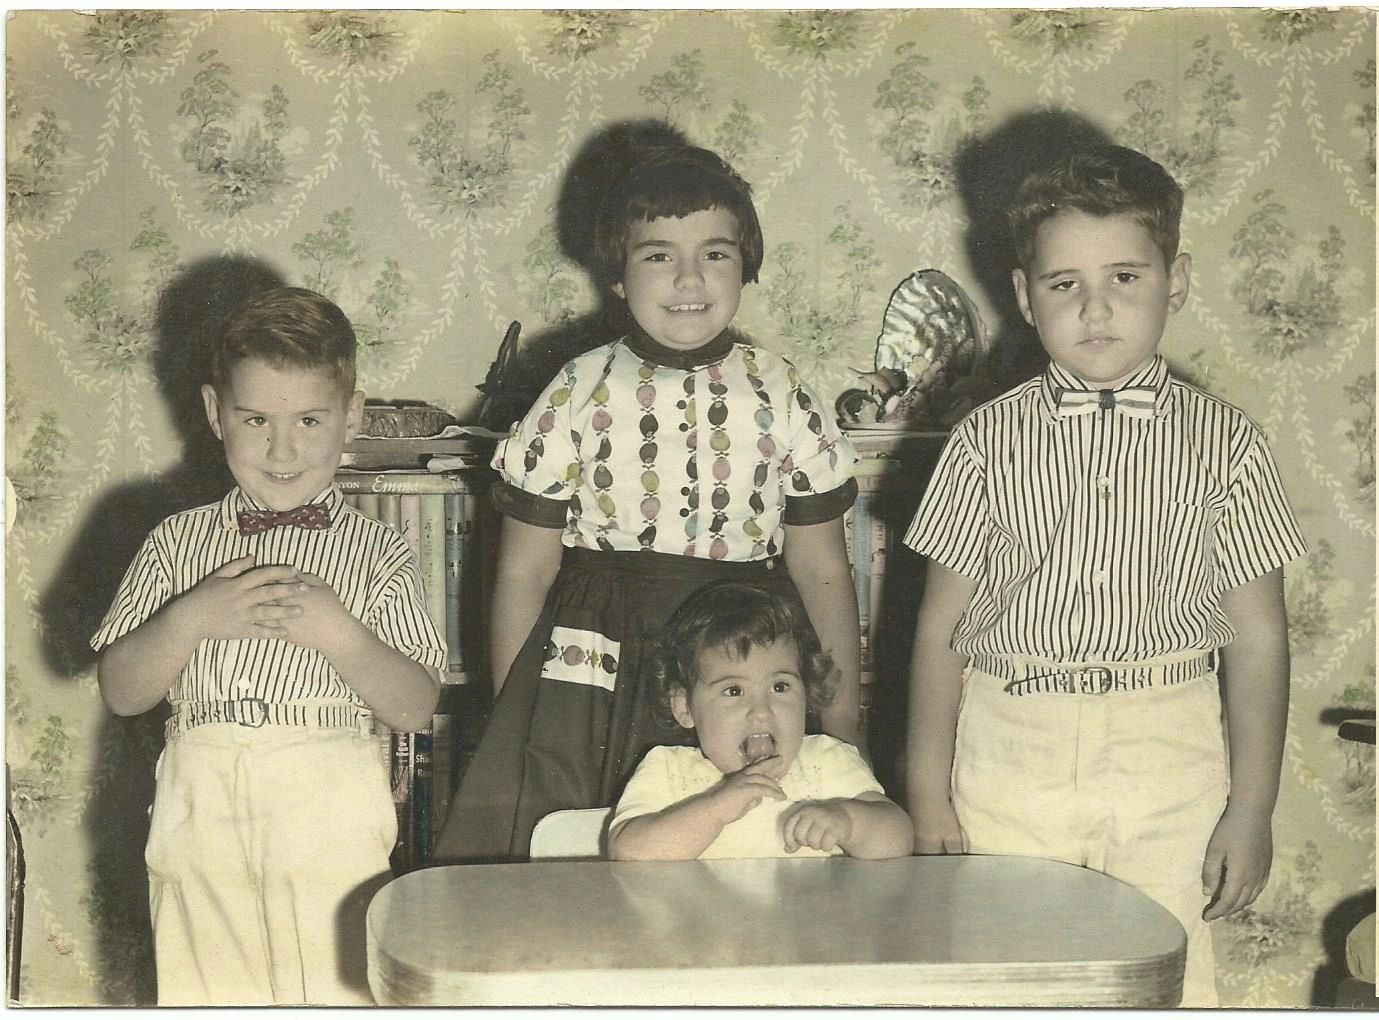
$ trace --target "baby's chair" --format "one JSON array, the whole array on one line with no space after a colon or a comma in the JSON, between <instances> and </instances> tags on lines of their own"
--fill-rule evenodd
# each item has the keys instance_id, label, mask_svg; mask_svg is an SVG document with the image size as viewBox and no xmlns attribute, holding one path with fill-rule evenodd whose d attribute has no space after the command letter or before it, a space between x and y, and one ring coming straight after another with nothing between
<instances>
[{"instance_id":1,"label":"baby's chair","mask_svg":"<svg viewBox=\"0 0 1379 1020\"><path fill-rule=\"evenodd\" d=\"M530 845L530 859L596 860L602 857L603 844L611 807L559 810L543 816L533 828Z\"/></svg>"}]
</instances>

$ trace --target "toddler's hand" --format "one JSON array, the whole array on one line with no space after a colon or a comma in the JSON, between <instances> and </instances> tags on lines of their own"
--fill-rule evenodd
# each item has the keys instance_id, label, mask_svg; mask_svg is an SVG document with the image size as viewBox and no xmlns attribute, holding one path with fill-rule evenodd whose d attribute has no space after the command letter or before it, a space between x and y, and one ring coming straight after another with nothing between
<instances>
[{"instance_id":1,"label":"toddler's hand","mask_svg":"<svg viewBox=\"0 0 1379 1020\"><path fill-rule=\"evenodd\" d=\"M852 837L852 818L842 805L836 802L814 801L798 804L785 813L783 830L785 850L790 854L804 846L826 852L846 843Z\"/></svg>"},{"instance_id":2,"label":"toddler's hand","mask_svg":"<svg viewBox=\"0 0 1379 1020\"><path fill-rule=\"evenodd\" d=\"M299 575L295 567L278 565L255 567L255 556L249 555L230 561L209 574L183 596L182 601L195 620L198 633L204 638L230 640L285 637L284 623L301 615L300 607L286 605L279 601L288 588L297 582Z\"/></svg>"},{"instance_id":3,"label":"toddler's hand","mask_svg":"<svg viewBox=\"0 0 1379 1020\"><path fill-rule=\"evenodd\" d=\"M284 637L292 643L326 652L332 643L346 634L348 626L359 623L341 603L336 592L321 577L305 572L299 572L296 583L285 586L279 600L284 606L299 609L297 614L283 621Z\"/></svg>"},{"instance_id":4,"label":"toddler's hand","mask_svg":"<svg viewBox=\"0 0 1379 1020\"><path fill-rule=\"evenodd\" d=\"M784 800L785 796L776 778L781 772L781 758L777 755L757 761L737 772L726 775L713 790L711 795L719 805L724 825L741 818L765 799Z\"/></svg>"}]
</instances>

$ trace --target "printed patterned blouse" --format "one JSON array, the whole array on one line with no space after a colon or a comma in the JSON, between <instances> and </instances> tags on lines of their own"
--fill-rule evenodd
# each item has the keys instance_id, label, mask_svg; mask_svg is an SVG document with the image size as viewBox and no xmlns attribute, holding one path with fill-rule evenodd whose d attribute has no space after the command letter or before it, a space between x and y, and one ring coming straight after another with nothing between
<instances>
[{"instance_id":1,"label":"printed patterned blouse","mask_svg":"<svg viewBox=\"0 0 1379 1020\"><path fill-rule=\"evenodd\" d=\"M564 528L564 545L604 551L653 551L708 559L757 560L780 553L784 526L820 523L841 516L855 499L855 451L790 361L758 347L735 341L726 331L704 347L686 352L669 349L644 336L629 336L569 360L499 447L492 462L506 484L495 487L495 501L502 512L533 525Z\"/></svg>"}]
</instances>

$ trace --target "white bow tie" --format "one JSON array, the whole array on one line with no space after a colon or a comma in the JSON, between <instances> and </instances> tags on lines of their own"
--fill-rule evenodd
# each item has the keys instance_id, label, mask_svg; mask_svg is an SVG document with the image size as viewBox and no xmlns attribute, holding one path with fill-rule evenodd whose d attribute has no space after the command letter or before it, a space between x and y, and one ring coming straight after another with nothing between
<instances>
[{"instance_id":1,"label":"white bow tie","mask_svg":"<svg viewBox=\"0 0 1379 1020\"><path fill-rule=\"evenodd\" d=\"M1059 417L1067 417L1094 412L1098 410L1114 410L1133 417L1149 418L1154 414L1156 391L1153 387L1137 386L1114 390L1089 390L1059 389L1057 411Z\"/></svg>"}]
</instances>

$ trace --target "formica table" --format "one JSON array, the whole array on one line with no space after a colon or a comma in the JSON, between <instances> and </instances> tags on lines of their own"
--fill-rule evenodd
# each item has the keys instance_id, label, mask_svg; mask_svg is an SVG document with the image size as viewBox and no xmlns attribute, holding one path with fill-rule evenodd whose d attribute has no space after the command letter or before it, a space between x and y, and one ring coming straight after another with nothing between
<instances>
[{"instance_id":1,"label":"formica table","mask_svg":"<svg viewBox=\"0 0 1379 1020\"><path fill-rule=\"evenodd\" d=\"M379 1005L549 1006L554 1005L924 1005L1168 1007L1180 1000L1185 948L1184 930L1166 910L1129 886L1088 869L1032 858L967 856L915 857L883 861L837 858L662 862L555 862L451 866L414 871L389 883L374 897L367 916L368 982Z\"/></svg>"}]
</instances>

